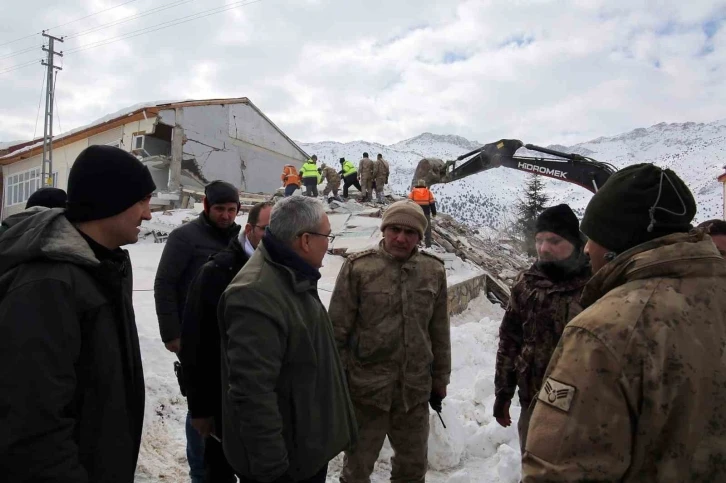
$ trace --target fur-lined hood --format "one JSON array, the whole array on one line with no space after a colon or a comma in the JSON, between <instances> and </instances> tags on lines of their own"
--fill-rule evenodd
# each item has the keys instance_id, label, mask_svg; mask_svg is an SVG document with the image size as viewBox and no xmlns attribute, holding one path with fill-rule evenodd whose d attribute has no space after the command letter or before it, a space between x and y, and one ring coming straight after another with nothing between
<instances>
[{"instance_id":1,"label":"fur-lined hood","mask_svg":"<svg viewBox=\"0 0 726 483\"><path fill-rule=\"evenodd\" d=\"M33 261L52 260L67 262L79 265L95 267L99 265L99 261L88 244L77 230L64 216L65 210L60 208L42 210L15 223L3 235L0 239L0 275L21 264Z\"/></svg>"}]
</instances>

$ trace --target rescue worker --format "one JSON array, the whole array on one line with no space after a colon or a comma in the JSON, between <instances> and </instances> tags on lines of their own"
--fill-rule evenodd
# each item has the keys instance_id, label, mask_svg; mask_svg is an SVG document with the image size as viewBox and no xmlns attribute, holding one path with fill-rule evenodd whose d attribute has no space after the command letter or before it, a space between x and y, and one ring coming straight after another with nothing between
<instances>
[{"instance_id":1,"label":"rescue worker","mask_svg":"<svg viewBox=\"0 0 726 483\"><path fill-rule=\"evenodd\" d=\"M321 173L322 178L326 180L327 183L322 195L325 196L330 204L333 200L342 201L338 194L340 186L341 180L340 176L334 168L323 163L321 167L322 168ZM328 196L331 194L332 192L332 196Z\"/></svg>"},{"instance_id":2,"label":"rescue worker","mask_svg":"<svg viewBox=\"0 0 726 483\"><path fill-rule=\"evenodd\" d=\"M709 220L698 225L698 228L704 228L711 238L713 242L721 253L722 255L726 257L726 221L718 219L712 219L714 220Z\"/></svg>"},{"instance_id":3,"label":"rescue worker","mask_svg":"<svg viewBox=\"0 0 726 483\"><path fill-rule=\"evenodd\" d=\"M358 176L362 190L362 196L361 201L371 201L372 195L372 184L375 179L374 172L375 168L374 163L369 157L368 153L364 151L363 158L359 161Z\"/></svg>"},{"instance_id":4,"label":"rescue worker","mask_svg":"<svg viewBox=\"0 0 726 483\"><path fill-rule=\"evenodd\" d=\"M384 214L381 227L384 237L378 248L354 254L347 258L337 278L329 310L341 359L345 365L359 429L359 440L354 448L346 452L340 483L368 483L385 438L389 438L393 450L391 482L423 482L427 469L427 445L429 434L429 412L427 403L439 411L446 394L451 369L450 330L447 302L446 272L442 260L417 249L427 223L424 213L418 205L407 199L391 204Z\"/></svg>"},{"instance_id":5,"label":"rescue worker","mask_svg":"<svg viewBox=\"0 0 726 483\"><path fill-rule=\"evenodd\" d=\"M291 197L278 202L273 208L269 226L256 252L227 288L219 304L218 313L222 343L222 371L224 435L222 439L226 456L243 483L266 482L325 483L328 462L355 442L357 428L341 362L339 358L329 317L318 295L317 282L321 276L319 272L331 238L331 227L322 202L306 197Z\"/></svg>"},{"instance_id":6,"label":"rescue worker","mask_svg":"<svg viewBox=\"0 0 726 483\"><path fill-rule=\"evenodd\" d=\"M302 167L299 174L306 189L305 192L305 196L314 197L318 197L318 185L320 181L320 173L318 172L317 161L317 156L313 155Z\"/></svg>"},{"instance_id":7,"label":"rescue worker","mask_svg":"<svg viewBox=\"0 0 726 483\"><path fill-rule=\"evenodd\" d=\"M518 424L520 444L523 453L530 415L530 406L541 386L543 377L552 354L567 323L582 311L578 300L591 274L589 263L583 252L584 242L580 234L578 219L568 205L562 204L544 210L536 220L535 243L538 259L529 269L520 274L512 289L509 304L499 330L499 346L496 359L494 416L501 426L507 427L511 425L510 406L516 387L519 386L519 400L521 408Z\"/></svg>"},{"instance_id":8,"label":"rescue worker","mask_svg":"<svg viewBox=\"0 0 726 483\"><path fill-rule=\"evenodd\" d=\"M285 189L284 196L287 197L292 195L296 190L300 188L301 184L300 176L295 166L291 164L284 165L283 171L281 175L281 180Z\"/></svg>"},{"instance_id":9,"label":"rescue worker","mask_svg":"<svg viewBox=\"0 0 726 483\"><path fill-rule=\"evenodd\" d=\"M237 238L233 237L226 249L216 254L201 268L191 284L184 313L179 357L183 367L189 412L192 419L192 425L204 439L205 483L236 483L235 473L226 460L219 438L223 438L221 399L222 395L220 356L220 338L217 315L217 307L222 294L234 277L253 255L269 223L272 203L264 202L255 204L250 210L246 225Z\"/></svg>"},{"instance_id":10,"label":"rescue worker","mask_svg":"<svg viewBox=\"0 0 726 483\"><path fill-rule=\"evenodd\" d=\"M434 197L431 191L426 186L424 179L418 179L408 198L420 205L427 219L427 224L425 232L425 245L427 248L431 247L431 217L436 217L436 205Z\"/></svg>"},{"instance_id":11,"label":"rescue worker","mask_svg":"<svg viewBox=\"0 0 726 483\"><path fill-rule=\"evenodd\" d=\"M673 171L648 164L636 164L615 173L589 201L580 230L590 238L585 247L595 274L585 287L581 300L584 311L567 325L550 362L532 414L523 462L524 483L568 481L635 482L713 482L726 480L726 356L726 262L702 229L689 232L697 207L689 188Z\"/></svg>"},{"instance_id":12,"label":"rescue worker","mask_svg":"<svg viewBox=\"0 0 726 483\"><path fill-rule=\"evenodd\" d=\"M93 145L80 152L68 174L68 209L45 209L13 226L0 239L0 479L4 482L82 482L133 483L142 436L145 402L143 369L133 305L133 277L130 256L121 246L137 243L141 221L151 219L149 203L156 186L147 167L130 154L116 147Z\"/></svg>"},{"instance_id":13,"label":"rescue worker","mask_svg":"<svg viewBox=\"0 0 726 483\"><path fill-rule=\"evenodd\" d=\"M218 180L205 186L204 210L197 219L174 229L169 236L162 253L154 283L154 293L157 316L162 340L169 351L178 355L180 350L181 322L189 288L199 269L208 261L210 256L226 248L232 238L236 237L240 230L235 221L240 206L238 189L229 183ZM187 455L192 483L202 482L205 473L204 456L204 441L198 432L193 428L191 415L188 412L186 421ZM177 372L182 392L187 392L183 386L183 375ZM179 362L175 364L175 371Z\"/></svg>"},{"instance_id":14,"label":"rescue worker","mask_svg":"<svg viewBox=\"0 0 726 483\"><path fill-rule=\"evenodd\" d=\"M341 170L337 173L342 176L344 184L343 191L343 198L348 199L348 188L351 186L355 186L362 193L362 189L360 184L358 181L358 175L357 170L355 166L352 162L348 161L343 157L340 158Z\"/></svg>"},{"instance_id":15,"label":"rescue worker","mask_svg":"<svg viewBox=\"0 0 726 483\"><path fill-rule=\"evenodd\" d=\"M385 185L389 183L390 168L389 164L382 156L382 154L378 153L374 171L375 181L374 183L378 202L385 203L384 190Z\"/></svg>"}]
</instances>

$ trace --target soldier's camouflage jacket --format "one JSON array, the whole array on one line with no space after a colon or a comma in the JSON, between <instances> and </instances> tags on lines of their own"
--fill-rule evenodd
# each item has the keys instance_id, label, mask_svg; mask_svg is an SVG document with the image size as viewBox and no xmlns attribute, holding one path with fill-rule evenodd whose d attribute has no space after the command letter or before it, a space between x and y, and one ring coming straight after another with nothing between
<instances>
[{"instance_id":1,"label":"soldier's camouflage jacket","mask_svg":"<svg viewBox=\"0 0 726 483\"><path fill-rule=\"evenodd\" d=\"M566 324L582 311L579 302L581 293L591 274L589 266L583 256L581 268L566 280L553 281L534 265L519 276L512 289L509 304L499 330L500 339L496 360L495 383L495 393L498 400L505 401L511 400L518 385L521 407L527 407L532 399L536 396L552 354L555 349Z\"/></svg>"},{"instance_id":2,"label":"soldier's camouflage jacket","mask_svg":"<svg viewBox=\"0 0 726 483\"><path fill-rule=\"evenodd\" d=\"M406 262L397 261L384 250L382 241L378 248L351 255L345 262L337 279L329 310L340 355L347 372L351 398L356 403L390 410L395 384L401 384L406 410L429 400L432 384L448 385L451 368L450 330L447 302L446 274L443 262L434 256L417 250Z\"/></svg>"},{"instance_id":3,"label":"soldier's camouflage jacket","mask_svg":"<svg viewBox=\"0 0 726 483\"><path fill-rule=\"evenodd\" d=\"M327 185L332 188L336 188L340 186L341 180L340 176L336 170L331 166L326 166L322 171L321 176L327 181Z\"/></svg>"},{"instance_id":4,"label":"soldier's camouflage jacket","mask_svg":"<svg viewBox=\"0 0 726 483\"><path fill-rule=\"evenodd\" d=\"M673 234L638 246L622 254L600 270L586 286L582 299L585 310L567 326L550 364L543 389L539 392L530 424L523 464L524 482L578 481L659 482L726 482L726 263L710 239L699 230L688 234Z\"/></svg>"},{"instance_id":5,"label":"soldier's camouflage jacket","mask_svg":"<svg viewBox=\"0 0 726 483\"><path fill-rule=\"evenodd\" d=\"M373 160L369 158L362 158L359 163L358 173L361 179L369 180L373 180L374 176L374 168L375 168Z\"/></svg>"},{"instance_id":6,"label":"soldier's camouflage jacket","mask_svg":"<svg viewBox=\"0 0 726 483\"><path fill-rule=\"evenodd\" d=\"M390 168L388 163L385 159L381 158L376 161L374 167L374 176L377 187L382 189L384 185L388 183L390 172Z\"/></svg>"}]
</instances>

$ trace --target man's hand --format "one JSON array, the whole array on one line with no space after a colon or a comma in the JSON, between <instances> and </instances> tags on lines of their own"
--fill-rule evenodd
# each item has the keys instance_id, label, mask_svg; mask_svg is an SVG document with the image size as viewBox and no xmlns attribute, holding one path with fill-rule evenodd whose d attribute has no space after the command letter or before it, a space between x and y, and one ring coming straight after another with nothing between
<instances>
[{"instance_id":1,"label":"man's hand","mask_svg":"<svg viewBox=\"0 0 726 483\"><path fill-rule=\"evenodd\" d=\"M176 339L170 341L166 343L165 344L166 349L171 352L178 354L180 350L180 338L176 338Z\"/></svg>"},{"instance_id":2,"label":"man's hand","mask_svg":"<svg viewBox=\"0 0 726 483\"><path fill-rule=\"evenodd\" d=\"M210 417L208 418L192 418L191 423L194 429L204 438L206 438L213 434L215 430L214 417Z\"/></svg>"},{"instance_id":3,"label":"man's hand","mask_svg":"<svg viewBox=\"0 0 726 483\"><path fill-rule=\"evenodd\" d=\"M440 385L434 384L432 388L432 394L436 394L442 401L447 395L447 386L445 385Z\"/></svg>"},{"instance_id":4,"label":"man's hand","mask_svg":"<svg viewBox=\"0 0 726 483\"><path fill-rule=\"evenodd\" d=\"M509 427L512 423L512 422L509 410L511 405L511 401L504 401L497 398L494 405L494 416L499 424L503 427Z\"/></svg>"}]
</instances>

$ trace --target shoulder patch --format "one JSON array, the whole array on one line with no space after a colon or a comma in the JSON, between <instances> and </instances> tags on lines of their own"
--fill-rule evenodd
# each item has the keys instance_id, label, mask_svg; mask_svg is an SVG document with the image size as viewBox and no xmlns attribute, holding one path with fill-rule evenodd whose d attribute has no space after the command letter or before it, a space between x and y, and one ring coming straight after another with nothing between
<instances>
[{"instance_id":1,"label":"shoulder patch","mask_svg":"<svg viewBox=\"0 0 726 483\"><path fill-rule=\"evenodd\" d=\"M565 412L569 412L573 400L577 389L573 386L565 384L548 377L538 395L539 400L555 408Z\"/></svg>"},{"instance_id":2,"label":"shoulder patch","mask_svg":"<svg viewBox=\"0 0 726 483\"><path fill-rule=\"evenodd\" d=\"M378 253L378 249L374 249L372 248L363 251L351 253L352 254L347 254L347 259L351 261L371 255Z\"/></svg>"},{"instance_id":3,"label":"shoulder patch","mask_svg":"<svg viewBox=\"0 0 726 483\"><path fill-rule=\"evenodd\" d=\"M444 260L440 258L436 255L425 251L420 251L419 253L425 256L427 256L439 262L443 265L445 265L445 264Z\"/></svg>"}]
</instances>

